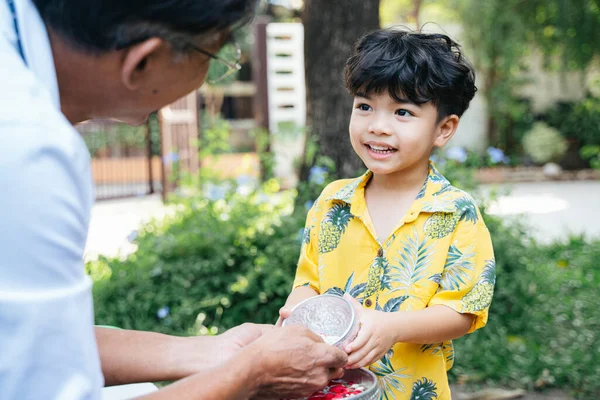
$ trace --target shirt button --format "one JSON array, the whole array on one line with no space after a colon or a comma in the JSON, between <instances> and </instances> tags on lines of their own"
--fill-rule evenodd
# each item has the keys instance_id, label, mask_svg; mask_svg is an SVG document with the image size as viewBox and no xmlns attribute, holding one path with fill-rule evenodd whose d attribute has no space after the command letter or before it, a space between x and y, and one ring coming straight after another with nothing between
<instances>
[{"instance_id":1,"label":"shirt button","mask_svg":"<svg viewBox=\"0 0 600 400\"><path fill-rule=\"evenodd\" d=\"M377 257L383 257L383 253L384 253L382 248L379 248L377 253Z\"/></svg>"},{"instance_id":2,"label":"shirt button","mask_svg":"<svg viewBox=\"0 0 600 400\"><path fill-rule=\"evenodd\" d=\"M370 299L366 299L365 304L366 307L371 307L372 305L372 300Z\"/></svg>"}]
</instances>

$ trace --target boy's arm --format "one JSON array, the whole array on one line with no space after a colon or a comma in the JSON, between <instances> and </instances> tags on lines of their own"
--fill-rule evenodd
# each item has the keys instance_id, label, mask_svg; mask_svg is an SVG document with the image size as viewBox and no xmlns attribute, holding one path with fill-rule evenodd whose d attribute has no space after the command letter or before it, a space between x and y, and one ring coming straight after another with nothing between
<instances>
[{"instance_id":1,"label":"boy's arm","mask_svg":"<svg viewBox=\"0 0 600 400\"><path fill-rule=\"evenodd\" d=\"M393 333L395 343L401 342L406 343L426 344L437 343L455 339L466 335L471 327L475 316L471 314L461 314L450 308L442 305L438 305L415 311L388 313L384 313L386 317L387 328Z\"/></svg>"},{"instance_id":2,"label":"boy's arm","mask_svg":"<svg viewBox=\"0 0 600 400\"><path fill-rule=\"evenodd\" d=\"M439 305L416 311L407 311L387 312L364 309L360 303L350 296L344 296L353 304L361 323L361 328L356 338L345 349L349 355L347 368L358 368L369 365L378 360L395 344L400 342L422 344L438 343L458 338L467 334L472 325L474 316L470 314L461 314L448 307Z\"/></svg>"},{"instance_id":3,"label":"boy's arm","mask_svg":"<svg viewBox=\"0 0 600 400\"><path fill-rule=\"evenodd\" d=\"M301 286L294 289L292 291L288 297L284 306L280 310L280 315L277 321L276 326L281 326L283 319L287 318L295 306L304 300L318 295L320 294L308 285L305 286Z\"/></svg>"},{"instance_id":4,"label":"boy's arm","mask_svg":"<svg viewBox=\"0 0 600 400\"><path fill-rule=\"evenodd\" d=\"M451 248L452 252L461 256L449 258L444 269L460 270L462 278L458 279L452 274L442 273L439 289L429 301L426 309L414 311L400 311L389 313L372 310L365 310L355 301L355 308L360 308L362 328L357 337L346 349L350 354L349 365L353 367L368 365L381 357L397 342L425 344L437 343L457 338L482 327L486 324L495 282L495 262L490 235L478 211L476 217L462 218L455 230Z\"/></svg>"}]
</instances>

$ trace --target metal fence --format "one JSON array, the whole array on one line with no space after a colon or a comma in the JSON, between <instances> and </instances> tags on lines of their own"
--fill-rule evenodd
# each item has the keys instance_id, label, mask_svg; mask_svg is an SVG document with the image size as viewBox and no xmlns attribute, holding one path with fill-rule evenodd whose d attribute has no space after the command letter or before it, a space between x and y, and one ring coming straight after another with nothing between
<instances>
[{"instance_id":1,"label":"metal fence","mask_svg":"<svg viewBox=\"0 0 600 400\"><path fill-rule=\"evenodd\" d=\"M79 125L78 128L86 143L92 159L91 165L96 199L103 200L146 195L162 191L162 165L160 153L160 136L156 117L152 116L148 123L139 127L133 127L110 121L96 121Z\"/></svg>"}]
</instances>

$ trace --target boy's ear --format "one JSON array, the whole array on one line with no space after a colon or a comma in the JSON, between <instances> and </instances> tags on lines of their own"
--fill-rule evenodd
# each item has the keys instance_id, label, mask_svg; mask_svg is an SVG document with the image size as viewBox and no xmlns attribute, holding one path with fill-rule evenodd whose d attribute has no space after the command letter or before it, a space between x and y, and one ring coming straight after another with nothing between
<instances>
[{"instance_id":1,"label":"boy's ear","mask_svg":"<svg viewBox=\"0 0 600 400\"><path fill-rule=\"evenodd\" d=\"M459 122L459 117L454 114L446 117L438 124L436 137L434 143L434 147L443 147L453 136L458 126Z\"/></svg>"},{"instance_id":2,"label":"boy's ear","mask_svg":"<svg viewBox=\"0 0 600 400\"><path fill-rule=\"evenodd\" d=\"M149 64L156 59L155 55L157 55L164 43L162 39L156 38L150 38L127 49L122 61L121 70L121 81L126 88L132 91L139 89L148 75L148 71L152 66Z\"/></svg>"}]
</instances>

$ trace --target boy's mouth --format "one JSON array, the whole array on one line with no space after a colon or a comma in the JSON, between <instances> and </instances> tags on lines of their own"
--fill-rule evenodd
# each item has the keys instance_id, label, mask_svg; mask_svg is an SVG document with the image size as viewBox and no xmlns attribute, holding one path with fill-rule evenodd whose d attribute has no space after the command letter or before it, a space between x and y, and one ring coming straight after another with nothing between
<instances>
[{"instance_id":1,"label":"boy's mouth","mask_svg":"<svg viewBox=\"0 0 600 400\"><path fill-rule=\"evenodd\" d=\"M389 154L397 151L398 150L394 148L383 144L376 144L366 143L365 145L368 149L377 154Z\"/></svg>"}]
</instances>

